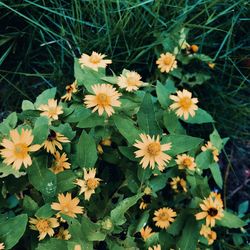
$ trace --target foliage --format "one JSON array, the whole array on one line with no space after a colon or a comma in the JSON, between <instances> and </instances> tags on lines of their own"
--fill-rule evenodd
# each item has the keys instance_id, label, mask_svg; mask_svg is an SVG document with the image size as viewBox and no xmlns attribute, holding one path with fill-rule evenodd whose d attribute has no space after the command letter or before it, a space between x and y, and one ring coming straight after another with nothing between
<instances>
[{"instance_id":1,"label":"foliage","mask_svg":"<svg viewBox=\"0 0 250 250\"><path fill-rule=\"evenodd\" d=\"M223 183L219 166L215 157L223 148L227 138L222 139L214 126L214 121L210 114L199 108L193 118L187 119L179 118L171 108L172 103L171 95L176 94L175 75L163 81L158 81L156 86L149 82L133 93L117 87L116 80L119 75L107 75L103 69L96 71L86 67L81 67L75 58L75 77L78 84L77 93L73 93L72 99L68 102L59 101L58 106L64 112L58 113L59 119L50 117L50 113L45 114L41 110L41 105L47 105L48 101L56 97L55 87L46 90L36 98L35 102L23 101L22 112L10 114L0 125L0 132L3 148L6 144L6 140L14 140L14 157L19 157L19 153L27 155L26 147L20 151L26 138L20 138L21 142L12 138L9 133L15 129L20 133L26 129L31 130L34 136L33 144L40 144L40 149L30 153L32 160L32 165L15 170L10 162L1 163L0 204L1 217L0 240L7 249L23 248L40 250L48 249L145 249L159 243L162 249L178 248L192 250L198 247L202 249L224 249L225 245L233 247L229 233L234 232L238 246L244 246L246 235L238 236L239 228L243 229L246 223L243 215L246 211L244 203L240 208L241 213L238 217L231 211L222 209L220 197L216 198L216 207L223 212L224 216L216 221L215 229L218 235L214 247L199 233L204 220L197 220L195 215L201 211L201 201L211 195L214 189L221 190ZM114 114L109 116L105 113L92 112L86 103L87 96L95 94L93 86L101 83L100 79L116 88L121 94L119 107L114 108ZM160 145L172 145L168 150L164 150L171 158L170 162L165 161L161 169L159 163L149 168L149 163L143 169L141 160L136 157L136 143L141 140L141 134L145 134L156 140L159 135ZM47 235L39 242L36 238L42 232L34 231L31 218L27 225L27 217L47 220L56 218L58 224L51 235ZM185 128L194 124L205 124L210 124L210 141L214 147L202 149L206 140L188 134ZM153 220L156 210L169 206L176 214L174 221L164 229L158 226ZM193 170L191 168L181 169L180 164L176 162L176 157L186 153L195 160L196 166ZM66 138L58 140L61 144L52 154L46 151L46 143L54 141L58 133ZM144 242L139 232L148 224L153 228L154 234ZM170 187L171 180L179 175L185 182L186 193L178 184L176 188ZM58 173L58 151L60 156L65 153L71 166L64 165ZM70 239L58 239L59 225L71 235ZM147 146L146 152L156 156L160 150L156 144ZM80 206L84 209L75 213L75 217L69 214L70 206ZM62 202L62 193L71 195L72 200L67 203ZM58 202L68 210L61 209L59 217L56 206ZM95 177L87 177L92 171L96 168ZM1 148L2 159L9 158ZM54 107L51 112L59 112Z\"/></svg>"}]
</instances>

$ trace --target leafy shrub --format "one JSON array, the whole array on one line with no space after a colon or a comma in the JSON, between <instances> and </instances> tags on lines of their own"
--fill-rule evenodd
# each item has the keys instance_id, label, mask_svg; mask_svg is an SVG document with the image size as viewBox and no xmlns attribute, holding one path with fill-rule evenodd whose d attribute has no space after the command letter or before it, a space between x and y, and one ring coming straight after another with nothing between
<instances>
[{"instance_id":1,"label":"leafy shrub","mask_svg":"<svg viewBox=\"0 0 250 250\"><path fill-rule=\"evenodd\" d=\"M232 239L227 234L233 230L238 245L244 245L245 234L237 234L237 227L244 231L245 221L223 207L223 202L219 191L224 186L217 158L228 138L221 138L215 128L211 134L208 143L201 138L187 135L186 125L210 123L214 126L214 121L210 114L199 107L198 99L185 89L177 90L175 83L181 71L178 62L188 63L187 58L191 57L178 44L175 53L162 53L157 63L162 71L169 73L164 81L157 81L156 85L144 82L140 75L135 72L124 69L121 75L106 75L105 67L112 62L103 55L94 52L90 55L84 54L74 63L75 82L66 87L66 93L58 104L56 98L56 88L50 88L38 96L34 103L25 99L22 104L22 112L10 114L0 125L2 163L0 167L1 176L1 213L0 242L8 249L22 248L29 249L159 249L213 249L213 245L225 249L232 244Z\"/></svg>"}]
</instances>

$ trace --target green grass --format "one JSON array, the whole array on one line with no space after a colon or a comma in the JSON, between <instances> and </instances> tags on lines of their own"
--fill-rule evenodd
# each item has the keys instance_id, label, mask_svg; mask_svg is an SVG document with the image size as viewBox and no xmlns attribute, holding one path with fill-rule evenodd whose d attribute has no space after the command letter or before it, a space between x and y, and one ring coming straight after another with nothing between
<instances>
[{"instance_id":1,"label":"green grass","mask_svg":"<svg viewBox=\"0 0 250 250\"><path fill-rule=\"evenodd\" d=\"M249 49L249 40L247 36L249 3L245 0L233 0L229 1L209 0L184 1L180 0L146 0L142 1L122 0L84 0L50 0L46 1L38 0L33 1L27 0L20 1L8 0L0 2L0 10L2 14L0 18L1 28L0 45L3 52L0 56L1 103L1 112L18 110L23 99L34 100L38 93L51 86L57 86L63 93L64 86L73 81L73 57L85 52L89 53L93 50L107 54L113 61L112 69L118 73L124 68L136 70L142 74L145 80L153 80L159 74L155 64L156 57L155 52L156 47L160 45L162 41L155 35L165 31L169 31L177 25L182 25L190 29L189 41L199 45L201 51L216 59L216 70L210 71L213 79L201 86L195 87L194 91L198 94L201 106L210 111L217 121L217 126L223 134L236 138L250 139L248 118L250 113L249 90Z\"/></svg>"}]
</instances>

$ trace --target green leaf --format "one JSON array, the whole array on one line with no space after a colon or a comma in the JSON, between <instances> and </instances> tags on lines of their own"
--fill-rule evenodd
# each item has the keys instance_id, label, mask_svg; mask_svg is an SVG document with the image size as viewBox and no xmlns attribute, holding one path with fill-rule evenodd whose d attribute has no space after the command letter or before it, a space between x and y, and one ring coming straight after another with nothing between
<instances>
[{"instance_id":1,"label":"green leaf","mask_svg":"<svg viewBox=\"0 0 250 250\"><path fill-rule=\"evenodd\" d=\"M36 108L40 108L38 107L42 104L47 104L49 99L54 99L56 94L56 88L50 88L52 89L48 89L44 91L37 97L35 102L34 104Z\"/></svg>"},{"instance_id":2,"label":"green leaf","mask_svg":"<svg viewBox=\"0 0 250 250\"><path fill-rule=\"evenodd\" d=\"M122 154L123 155L130 160L133 161L137 162L139 160L135 158L135 153L134 155L135 149L134 147L119 146L118 148L119 150Z\"/></svg>"},{"instance_id":3,"label":"green leaf","mask_svg":"<svg viewBox=\"0 0 250 250\"><path fill-rule=\"evenodd\" d=\"M104 116L100 116L96 113L92 113L90 116L86 117L80 119L77 125L78 128L90 128L98 126L103 126L105 123L105 118Z\"/></svg>"},{"instance_id":4,"label":"green leaf","mask_svg":"<svg viewBox=\"0 0 250 250\"><path fill-rule=\"evenodd\" d=\"M137 117L139 126L146 134L153 135L158 135L162 134L162 131L157 122L155 116L154 106L152 100L151 95L148 93L146 93L144 97L138 113L137 112Z\"/></svg>"},{"instance_id":5,"label":"green leaf","mask_svg":"<svg viewBox=\"0 0 250 250\"><path fill-rule=\"evenodd\" d=\"M197 222L193 216L190 216L187 220L185 224L185 226L182 232L182 234L178 242L177 243L177 249L186 250L195 250L196 248L199 236L199 227Z\"/></svg>"},{"instance_id":6,"label":"green leaf","mask_svg":"<svg viewBox=\"0 0 250 250\"><path fill-rule=\"evenodd\" d=\"M124 224L126 221L124 214L128 211L130 207L134 206L137 202L142 196L142 194L137 194L137 195L127 198L123 200L118 204L116 208L114 208L111 212L111 219L113 223L114 224L118 226Z\"/></svg>"},{"instance_id":7,"label":"green leaf","mask_svg":"<svg viewBox=\"0 0 250 250\"><path fill-rule=\"evenodd\" d=\"M214 122L214 121L211 115L204 110L200 108L197 108L199 109L195 111L195 116L193 117L189 116L189 117L186 121L182 116L180 119L187 123L194 124L212 123Z\"/></svg>"},{"instance_id":8,"label":"green leaf","mask_svg":"<svg viewBox=\"0 0 250 250\"><path fill-rule=\"evenodd\" d=\"M62 172L61 172L56 175L57 179L57 193L62 193L69 190L73 189L75 187L74 182L74 180L77 178L71 170L66 170Z\"/></svg>"},{"instance_id":9,"label":"green leaf","mask_svg":"<svg viewBox=\"0 0 250 250\"><path fill-rule=\"evenodd\" d=\"M126 138L129 144L131 144L135 143L135 141L139 136L139 131L135 126L133 121L126 117L117 116L113 116L113 118L115 125L124 138Z\"/></svg>"},{"instance_id":10,"label":"green leaf","mask_svg":"<svg viewBox=\"0 0 250 250\"><path fill-rule=\"evenodd\" d=\"M88 241L103 241L105 239L106 235L105 233L100 232L100 226L94 223L88 218L84 216L82 216L81 224L81 228L82 232L87 238Z\"/></svg>"},{"instance_id":11,"label":"green leaf","mask_svg":"<svg viewBox=\"0 0 250 250\"><path fill-rule=\"evenodd\" d=\"M174 112L166 110L163 114L163 122L165 127L171 135L172 134L184 134L186 133L184 128L182 126Z\"/></svg>"},{"instance_id":12,"label":"green leaf","mask_svg":"<svg viewBox=\"0 0 250 250\"><path fill-rule=\"evenodd\" d=\"M25 172L21 172L14 169L11 165L7 165L3 163L0 163L0 178L3 178L9 175L11 175L11 174L15 176L15 178L18 178L25 175L27 174Z\"/></svg>"},{"instance_id":13,"label":"green leaf","mask_svg":"<svg viewBox=\"0 0 250 250\"><path fill-rule=\"evenodd\" d=\"M76 132L72 130L71 126L67 123L63 124L61 124L57 127L52 127L51 125L51 129L55 131L56 132L58 132L65 136L70 140L72 140L75 136Z\"/></svg>"},{"instance_id":14,"label":"green leaf","mask_svg":"<svg viewBox=\"0 0 250 250\"><path fill-rule=\"evenodd\" d=\"M219 219L216 223L217 225L229 228L239 228L245 226L247 223L242 220L237 216L230 212L226 211L224 211L224 215L220 221Z\"/></svg>"},{"instance_id":15,"label":"green leaf","mask_svg":"<svg viewBox=\"0 0 250 250\"><path fill-rule=\"evenodd\" d=\"M91 111L90 109L86 109L83 105L74 104L69 107L73 109L73 111L70 115L65 118L65 122L72 123L76 123L87 118L91 115Z\"/></svg>"},{"instance_id":16,"label":"green leaf","mask_svg":"<svg viewBox=\"0 0 250 250\"><path fill-rule=\"evenodd\" d=\"M222 150L220 149L222 149L224 145L223 141L220 136L217 130L215 129L211 135L210 133L210 140L213 145L220 151Z\"/></svg>"},{"instance_id":17,"label":"green leaf","mask_svg":"<svg viewBox=\"0 0 250 250\"><path fill-rule=\"evenodd\" d=\"M24 100L22 103L22 109L23 111L28 110L34 110L35 109L34 104L30 101L28 100Z\"/></svg>"},{"instance_id":18,"label":"green leaf","mask_svg":"<svg viewBox=\"0 0 250 250\"><path fill-rule=\"evenodd\" d=\"M14 128L15 128L16 124L17 124L17 120L18 120L16 112L14 112L10 114L7 118L3 119L3 121L4 122L0 123L0 131L3 135L7 136L5 135L9 134L9 131Z\"/></svg>"},{"instance_id":19,"label":"green leaf","mask_svg":"<svg viewBox=\"0 0 250 250\"><path fill-rule=\"evenodd\" d=\"M163 109L167 109L171 102L172 102L169 98L170 93L171 95L171 91L169 91L161 82L157 81L156 90L157 97L159 102L161 105Z\"/></svg>"},{"instance_id":20,"label":"green leaf","mask_svg":"<svg viewBox=\"0 0 250 250\"><path fill-rule=\"evenodd\" d=\"M76 79L79 86L83 85L87 90L88 92L93 93L92 87L90 87L94 84L106 83L104 82L106 81L102 80L102 77L105 77L105 72L101 70L97 71L94 70L86 67L82 68L81 67L78 61L78 58L75 58L74 67L74 71L75 79Z\"/></svg>"},{"instance_id":21,"label":"green leaf","mask_svg":"<svg viewBox=\"0 0 250 250\"><path fill-rule=\"evenodd\" d=\"M43 243L39 243L37 248L35 249L38 250L59 250L57 249L64 250L68 250L67 243L66 245L64 240L54 239L52 238L47 241Z\"/></svg>"},{"instance_id":22,"label":"green leaf","mask_svg":"<svg viewBox=\"0 0 250 250\"><path fill-rule=\"evenodd\" d=\"M196 149L203 141L203 139L186 135L171 135L167 136L164 136L162 140L162 143L167 143L171 142L172 146L170 150L166 152L171 155L175 155L189 151L193 149Z\"/></svg>"},{"instance_id":23,"label":"green leaf","mask_svg":"<svg viewBox=\"0 0 250 250\"><path fill-rule=\"evenodd\" d=\"M28 217L26 214L22 214L12 218L11 218L5 221L1 222L0 232L0 236L1 242L4 242L6 250L9 249L13 249L13 248L18 242L23 235L26 229L27 221L28 221Z\"/></svg>"},{"instance_id":24,"label":"green leaf","mask_svg":"<svg viewBox=\"0 0 250 250\"><path fill-rule=\"evenodd\" d=\"M43 194L45 198L54 197L56 193L56 175L51 171L47 168L47 158L41 157L36 157L38 158L33 158L33 160L32 164L27 170L30 183L39 191Z\"/></svg>"},{"instance_id":25,"label":"green leaf","mask_svg":"<svg viewBox=\"0 0 250 250\"><path fill-rule=\"evenodd\" d=\"M211 164L210 164L209 168L210 168L213 178L215 182L218 186L221 190L222 189L223 183L223 181L219 165L217 163L213 163Z\"/></svg>"},{"instance_id":26,"label":"green leaf","mask_svg":"<svg viewBox=\"0 0 250 250\"><path fill-rule=\"evenodd\" d=\"M147 224L149 217L149 211L145 211L145 213L144 211L138 220L137 226L135 230L135 232L140 232L141 229Z\"/></svg>"},{"instance_id":27,"label":"green leaf","mask_svg":"<svg viewBox=\"0 0 250 250\"><path fill-rule=\"evenodd\" d=\"M41 218L48 218L55 214L57 212L53 210L52 211L51 204L52 203L48 203L46 204L41 207L36 211L35 216Z\"/></svg>"},{"instance_id":28,"label":"green leaf","mask_svg":"<svg viewBox=\"0 0 250 250\"><path fill-rule=\"evenodd\" d=\"M175 220L169 227L167 230L167 232L174 236L178 235L178 233L179 235L184 226L186 220L189 215L185 212L185 209L184 212L179 213Z\"/></svg>"},{"instance_id":29,"label":"green leaf","mask_svg":"<svg viewBox=\"0 0 250 250\"><path fill-rule=\"evenodd\" d=\"M25 194L23 201L23 208L24 210L29 216L34 214L35 211L39 208L38 205L30 196L26 195Z\"/></svg>"},{"instance_id":30,"label":"green leaf","mask_svg":"<svg viewBox=\"0 0 250 250\"><path fill-rule=\"evenodd\" d=\"M249 206L249 201L247 200L243 202L240 204L239 203L238 210L238 214L241 215L245 215L243 214L247 213Z\"/></svg>"},{"instance_id":31,"label":"green leaf","mask_svg":"<svg viewBox=\"0 0 250 250\"><path fill-rule=\"evenodd\" d=\"M34 127L33 132L32 132L34 136L33 144L41 144L47 139L49 132L49 119L47 117L43 116L37 118Z\"/></svg>"},{"instance_id":32,"label":"green leaf","mask_svg":"<svg viewBox=\"0 0 250 250\"><path fill-rule=\"evenodd\" d=\"M208 169L210 164L212 163L213 159L213 158L212 154L210 150L206 150L206 151L200 153L196 156L195 161L197 165L198 168L203 169Z\"/></svg>"},{"instance_id":33,"label":"green leaf","mask_svg":"<svg viewBox=\"0 0 250 250\"><path fill-rule=\"evenodd\" d=\"M94 139L93 138L93 137L86 133L87 132L83 130L78 142L77 147L77 160L80 167L85 168L90 168L94 167L98 157L97 154L96 144Z\"/></svg>"}]
</instances>

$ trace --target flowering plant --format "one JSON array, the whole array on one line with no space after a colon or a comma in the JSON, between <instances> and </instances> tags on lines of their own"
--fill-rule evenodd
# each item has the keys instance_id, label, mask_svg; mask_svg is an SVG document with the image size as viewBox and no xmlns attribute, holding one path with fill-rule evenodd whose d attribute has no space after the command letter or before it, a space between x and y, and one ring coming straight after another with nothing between
<instances>
[{"instance_id":1,"label":"flowering plant","mask_svg":"<svg viewBox=\"0 0 250 250\"><path fill-rule=\"evenodd\" d=\"M0 213L0 249L12 249L16 245L22 248L42 250L47 249L159 249L213 249L214 242L226 233L222 228L242 228L246 223L233 213L225 209L220 192L223 182L217 158L228 138L221 138L215 128L211 133L208 140L188 135L186 129L193 124L208 123L214 125L214 121L210 114L199 107L198 98L186 89L177 89L172 79L167 78L164 82L157 81L156 85L144 82L142 77L136 72L124 69L120 75L106 75L105 69L111 61L101 54L94 52L90 55L83 54L80 59L75 59L75 81L66 87L66 92L59 101L56 97L56 88L47 89L37 97L34 103L26 100L22 102L22 112L10 114L0 125L1 154L0 176L1 198ZM157 63L162 72L173 72L178 69L178 64L174 55L168 52L161 55Z\"/></svg>"}]
</instances>

